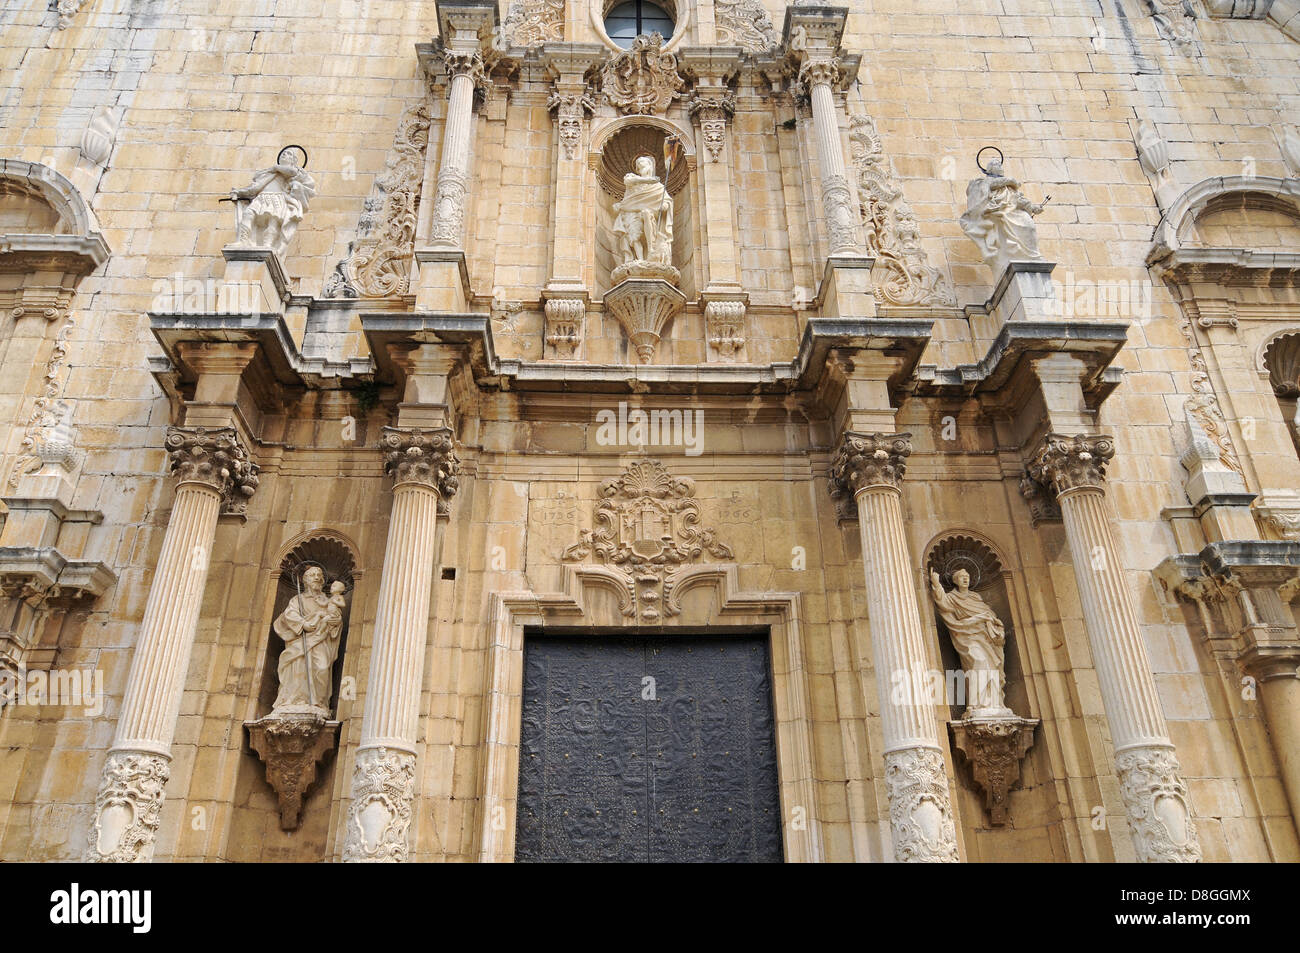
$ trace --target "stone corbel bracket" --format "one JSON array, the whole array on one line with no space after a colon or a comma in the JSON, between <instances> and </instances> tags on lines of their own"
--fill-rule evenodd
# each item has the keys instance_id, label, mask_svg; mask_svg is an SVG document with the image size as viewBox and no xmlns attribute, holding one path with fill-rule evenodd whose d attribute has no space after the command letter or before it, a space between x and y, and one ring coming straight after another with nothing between
<instances>
[{"instance_id":1,"label":"stone corbel bracket","mask_svg":"<svg viewBox=\"0 0 1300 953\"><path fill-rule=\"evenodd\" d=\"M326 719L324 714L303 714L268 716L245 724L250 746L265 764L267 781L278 797L281 830L294 831L300 826L303 801L316 779L318 763L328 754L336 749L340 722Z\"/></svg>"},{"instance_id":2,"label":"stone corbel bracket","mask_svg":"<svg viewBox=\"0 0 1300 953\"><path fill-rule=\"evenodd\" d=\"M0 596L12 600L21 600L35 616L18 626L18 630L0 629L0 668L16 668L20 665L43 667L48 660L30 658L35 624L45 613L62 610L66 611L91 604L117 582L116 574L103 562L69 558L54 547L0 546ZM90 517L84 521L99 522L101 514L67 511L65 518Z\"/></svg>"},{"instance_id":3,"label":"stone corbel bracket","mask_svg":"<svg viewBox=\"0 0 1300 953\"><path fill-rule=\"evenodd\" d=\"M1015 717L998 718L972 718L948 722L954 746L970 765L973 777L984 798L984 805L993 826L1004 826L1009 819L1009 792L1019 781L1023 759L1033 744L1035 731L1041 720Z\"/></svg>"}]
</instances>

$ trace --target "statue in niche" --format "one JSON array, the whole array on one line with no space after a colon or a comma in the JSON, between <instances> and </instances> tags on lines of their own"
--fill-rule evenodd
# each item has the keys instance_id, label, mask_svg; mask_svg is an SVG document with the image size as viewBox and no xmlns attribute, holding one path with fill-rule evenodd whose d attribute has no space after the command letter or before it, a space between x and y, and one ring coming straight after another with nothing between
<instances>
[{"instance_id":1,"label":"statue in niche","mask_svg":"<svg viewBox=\"0 0 1300 953\"><path fill-rule=\"evenodd\" d=\"M634 161L634 171L624 175L625 192L622 200L613 206L617 216L612 229L616 244L615 252L621 267L630 266L634 270L643 265L671 267L673 236L673 200L664 184L655 176L655 159L648 155L641 155Z\"/></svg>"},{"instance_id":2,"label":"statue in niche","mask_svg":"<svg viewBox=\"0 0 1300 953\"><path fill-rule=\"evenodd\" d=\"M930 571L932 596L941 617L947 627L966 674L967 716L1013 716L1004 701L1005 680L1004 663L1005 626L978 594L970 590L970 572L963 567L952 571L953 590L945 590L938 571Z\"/></svg>"},{"instance_id":3,"label":"statue in niche","mask_svg":"<svg viewBox=\"0 0 1300 953\"><path fill-rule=\"evenodd\" d=\"M249 185L231 191L229 198L236 206L236 247L270 248L278 257L283 257L286 247L294 235L316 191L315 181L305 171L306 152L301 147L291 146L281 151L274 166L259 171Z\"/></svg>"},{"instance_id":4,"label":"statue in niche","mask_svg":"<svg viewBox=\"0 0 1300 953\"><path fill-rule=\"evenodd\" d=\"M332 670L339 648L346 605L344 584L339 580L333 583L328 594L324 591L325 574L318 566L310 566L302 575L302 588L273 623L273 630L285 643L277 667L279 686L271 716L314 711L328 713L332 684Z\"/></svg>"},{"instance_id":5,"label":"statue in niche","mask_svg":"<svg viewBox=\"0 0 1300 953\"><path fill-rule=\"evenodd\" d=\"M1038 247L1037 229L1032 217L1042 212L1050 196L1042 204L1034 203L1023 194L1020 181L1003 174L1001 157L990 161L987 168L981 167L984 175L971 181L967 188L968 210L959 218L962 229L977 245L985 262L992 269L996 281L1011 260L1044 261Z\"/></svg>"}]
</instances>

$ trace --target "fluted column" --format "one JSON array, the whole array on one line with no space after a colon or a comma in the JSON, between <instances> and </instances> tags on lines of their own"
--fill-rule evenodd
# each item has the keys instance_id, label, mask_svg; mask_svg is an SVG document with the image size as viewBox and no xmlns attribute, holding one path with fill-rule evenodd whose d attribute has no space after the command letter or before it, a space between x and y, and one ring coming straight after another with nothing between
<instances>
[{"instance_id":1,"label":"fluted column","mask_svg":"<svg viewBox=\"0 0 1300 953\"><path fill-rule=\"evenodd\" d=\"M873 656L881 710L886 784L895 857L899 862L955 862L959 859L947 778L933 705L909 690L900 699L897 685L915 686L929 667L904 527L900 485L911 450L910 434L869 434L846 432L831 471L832 495L852 497L858 512Z\"/></svg>"},{"instance_id":2,"label":"fluted column","mask_svg":"<svg viewBox=\"0 0 1300 953\"><path fill-rule=\"evenodd\" d=\"M485 64L481 52L476 47L469 49L445 49L444 64L450 80L450 89L435 197L430 239L433 248L462 249L464 240L464 224L468 202L469 165L474 133L473 103L475 86L486 82Z\"/></svg>"},{"instance_id":3,"label":"fluted column","mask_svg":"<svg viewBox=\"0 0 1300 953\"><path fill-rule=\"evenodd\" d=\"M799 77L809 91L821 176L821 197L827 232L830 254L860 254L862 250L857 226L858 218L845 172L843 151L833 89L843 76L842 66L833 58L809 58L801 67Z\"/></svg>"},{"instance_id":4,"label":"fluted column","mask_svg":"<svg viewBox=\"0 0 1300 953\"><path fill-rule=\"evenodd\" d=\"M1114 453L1114 442L1107 436L1049 434L1031 457L1028 469L1030 478L1057 493L1103 703L1111 729L1117 772L1138 859L1143 862L1195 862L1201 855L1186 788L1162 711L1145 646L1124 575L1105 505L1104 470Z\"/></svg>"},{"instance_id":5,"label":"fluted column","mask_svg":"<svg viewBox=\"0 0 1300 953\"><path fill-rule=\"evenodd\" d=\"M361 732L352 781L343 856L344 862L402 862L407 859L415 784L417 726L433 584L437 567L440 508L456 492L459 466L450 429L385 429L382 440L386 472L395 479L394 495L381 578Z\"/></svg>"},{"instance_id":6,"label":"fluted column","mask_svg":"<svg viewBox=\"0 0 1300 953\"><path fill-rule=\"evenodd\" d=\"M148 596L115 735L101 779L86 859L95 862L142 862L151 859L170 768L171 750L186 674L198 621L218 518L225 499L251 496L257 484L256 470L233 428L174 427L169 430L165 443L178 484L154 578Z\"/></svg>"}]
</instances>

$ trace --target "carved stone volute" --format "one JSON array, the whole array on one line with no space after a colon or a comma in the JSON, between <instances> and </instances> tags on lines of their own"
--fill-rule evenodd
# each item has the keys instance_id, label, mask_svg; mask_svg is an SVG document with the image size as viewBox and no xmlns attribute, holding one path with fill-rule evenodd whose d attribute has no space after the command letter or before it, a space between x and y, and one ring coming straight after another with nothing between
<instances>
[{"instance_id":1,"label":"carved stone volute","mask_svg":"<svg viewBox=\"0 0 1300 953\"><path fill-rule=\"evenodd\" d=\"M830 473L832 497L846 496L851 498L863 488L875 485L899 486L906 470L906 459L912 452L911 434L863 434L849 431L845 433Z\"/></svg>"},{"instance_id":2,"label":"carved stone volute","mask_svg":"<svg viewBox=\"0 0 1300 953\"><path fill-rule=\"evenodd\" d=\"M246 503L258 486L258 467L250 461L248 453L233 428L170 427L164 441L168 452L171 471L179 483L202 483L216 490L227 503Z\"/></svg>"},{"instance_id":3,"label":"carved stone volute","mask_svg":"<svg viewBox=\"0 0 1300 953\"><path fill-rule=\"evenodd\" d=\"M384 454L385 472L394 478L395 484L415 482L424 484L438 491L442 500L449 500L459 488L460 461L455 452L453 432L448 428L429 429L385 427L381 440L381 449Z\"/></svg>"},{"instance_id":4,"label":"carved stone volute","mask_svg":"<svg viewBox=\"0 0 1300 953\"><path fill-rule=\"evenodd\" d=\"M1104 489L1106 465L1115 453L1114 441L1110 436L1082 434L1075 436L1048 434L1031 456L1027 471L1030 478L1058 494L1084 488Z\"/></svg>"}]
</instances>

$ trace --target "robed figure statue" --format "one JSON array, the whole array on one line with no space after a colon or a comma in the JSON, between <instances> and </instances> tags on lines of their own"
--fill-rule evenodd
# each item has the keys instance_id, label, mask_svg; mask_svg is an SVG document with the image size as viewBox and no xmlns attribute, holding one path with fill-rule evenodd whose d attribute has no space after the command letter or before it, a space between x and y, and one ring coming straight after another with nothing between
<instances>
[{"instance_id":1,"label":"robed figure statue","mask_svg":"<svg viewBox=\"0 0 1300 953\"><path fill-rule=\"evenodd\" d=\"M996 159L989 163L986 174L971 181L967 188L968 209L959 220L964 232L976 243L985 262L993 271L995 280L999 278L1009 262L1013 260L1041 261L1036 226L1032 217L1042 212L1045 205L1032 202L1022 193L1020 181L1003 174L1001 161Z\"/></svg>"},{"instance_id":2,"label":"robed figure statue","mask_svg":"<svg viewBox=\"0 0 1300 953\"><path fill-rule=\"evenodd\" d=\"M954 590L945 591L938 572L931 571L932 595L940 616L947 627L966 676L967 717L976 714L1011 715L1004 702L1005 675L1004 670L1005 629L1002 622L977 593L970 591L970 573L965 569L957 569L952 574Z\"/></svg>"},{"instance_id":3,"label":"robed figure statue","mask_svg":"<svg viewBox=\"0 0 1300 953\"><path fill-rule=\"evenodd\" d=\"M338 653L346 604L343 583L336 581L327 595L324 591L324 573L318 566L311 566L302 574L302 589L274 621L273 630L285 643L278 662L279 689L271 715L287 710L315 709L328 712L332 686L332 668Z\"/></svg>"},{"instance_id":4,"label":"robed figure statue","mask_svg":"<svg viewBox=\"0 0 1300 953\"><path fill-rule=\"evenodd\" d=\"M269 248L281 258L304 216L310 201L317 191L315 182L302 166L295 149L285 149L275 165L259 171L248 186L231 190L230 198L236 205L236 246Z\"/></svg>"},{"instance_id":5,"label":"robed figure statue","mask_svg":"<svg viewBox=\"0 0 1300 953\"><path fill-rule=\"evenodd\" d=\"M671 266L673 235L673 201L666 187L655 175L655 161L650 155L641 155L634 161L634 171L624 175L625 192L622 200L612 207L617 215L612 230L616 243L616 253L619 264L646 262Z\"/></svg>"}]
</instances>

